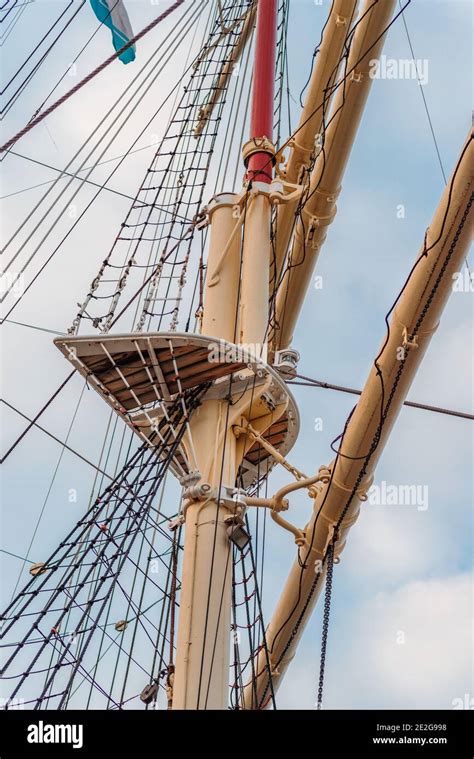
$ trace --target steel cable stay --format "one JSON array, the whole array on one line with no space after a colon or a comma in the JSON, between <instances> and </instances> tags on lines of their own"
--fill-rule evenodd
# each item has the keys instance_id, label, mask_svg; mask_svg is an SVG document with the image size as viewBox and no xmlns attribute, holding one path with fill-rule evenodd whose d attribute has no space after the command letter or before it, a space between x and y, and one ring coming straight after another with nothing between
<instances>
[{"instance_id":1,"label":"steel cable stay","mask_svg":"<svg viewBox=\"0 0 474 759\"><path fill-rule=\"evenodd\" d=\"M92 34L91 34L86 42L72 60L69 65L45 98L43 100L39 106L37 107L30 120L30 122L41 112L44 106L49 99L68 74L71 69L77 62L82 54L93 40L95 36L101 29L103 25L100 23ZM8 154L12 152L11 148L4 154L6 155L0 156L0 162L2 162ZM110 11L106 14L105 19L109 16L115 5L114 5Z\"/></svg>"},{"instance_id":2,"label":"steel cable stay","mask_svg":"<svg viewBox=\"0 0 474 759\"><path fill-rule=\"evenodd\" d=\"M136 460L138 455L143 455L143 451L139 451L138 454L134 454L134 457L130 460L126 467L125 473L130 472L136 467ZM130 487L126 481L126 473L123 477L123 482L127 491ZM108 487L105 492L108 493L110 488L114 486L114 483L118 480L115 477L112 483ZM67 545L67 538L66 541L63 541L63 545ZM77 544L77 539L74 544ZM94 506L91 508L95 508L95 504Z\"/></svg>"},{"instance_id":3,"label":"steel cable stay","mask_svg":"<svg viewBox=\"0 0 474 759\"><path fill-rule=\"evenodd\" d=\"M242 676L249 664L252 672L251 679L255 684L257 674L255 669L256 655L262 648L265 653L265 669L268 674L270 693L268 701L272 703L273 710L277 708L275 694L273 686L273 672L267 643L260 586L257 574L257 565L252 542L250 540L248 552L242 553L241 560L238 564L241 568L242 576L241 580L244 598L240 603L245 606L246 615L244 627L247 631L248 637L248 656L243 664L239 661L240 668L239 677L242 682ZM236 700L235 708L243 708L243 688L241 688L240 699ZM258 702L256 691L253 691L253 709L261 708ZM246 569L245 560L248 555L251 563L251 570ZM255 644L257 634L262 641L259 645ZM246 515L247 528L250 530L248 515ZM253 582L253 591L249 587L250 578ZM237 630L243 626L234 621ZM250 604L253 600L253 612L250 608ZM235 606L239 607L239 603L235 600Z\"/></svg>"},{"instance_id":4,"label":"steel cable stay","mask_svg":"<svg viewBox=\"0 0 474 759\"><path fill-rule=\"evenodd\" d=\"M30 284L25 290L24 295L28 291L31 285L36 279L38 275L44 268L55 253L59 248L64 241L69 235L72 230L82 218L85 211L83 211L75 222L70 229L63 238L58 246L50 257L39 271L35 276ZM140 133L132 145L138 141L153 119L162 108L165 104L171 95L173 90L172 90L164 100L156 111L150 120L140 132ZM32 213L36 210L62 176L61 174L56 180L54 180L53 184L46 193L36 206L32 210L27 218L31 217ZM137 104L136 104L129 115L125 118L124 122L121 127L117 130L112 140L116 138L120 131L127 122L130 117L135 109L137 108ZM102 120L99 125L102 124L109 114L112 113L113 109L120 101L124 93L122 94L106 115ZM163 52L163 57L168 54L172 45L174 45L176 50L176 43L171 37L171 41L167 48ZM158 71L153 80L154 81L169 60L174 51L172 50L165 62ZM145 63L141 70L135 77L133 81L137 81L139 77L153 57L154 53L146 64ZM104 186L104 182L100 187L98 193L95 194L92 200L87 205L85 210L87 210L98 195L98 194ZM122 160L115 168L109 176L105 183L106 184L113 175L118 169L122 162ZM63 190L60 194L59 198L64 194L75 175L73 174L71 179L67 186ZM196 15L195 13L189 20L187 32L191 28L190 24L191 24ZM137 93L129 99L128 103L132 102L133 97L139 92L140 87L143 87L143 82L137 89ZM76 154L78 156L80 152L90 139L90 136ZM7 315L18 305L19 300L11 308ZM71 165L74 160L75 156L74 156L69 163L66 169ZM95 164L93 164L89 171L88 175L93 171ZM97 126L91 136L98 130ZM102 154L103 155L109 147L107 146L105 150ZM96 148L96 146L91 153L90 152L88 158ZM199 16L199 7L196 12ZM174 27L176 29L181 21ZM87 162L87 157L83 163L83 164ZM102 139L106 136L107 132L106 132ZM192 5L189 10L192 11ZM148 73L147 78L151 75ZM124 112L125 108L123 108L122 113ZM71 198L67 201L70 202ZM115 120L116 121L118 117L116 117ZM150 84L147 89L151 86ZM99 140L99 145L101 140ZM54 202L56 203L58 199ZM146 84L146 78L145 81Z\"/></svg>"},{"instance_id":5,"label":"steel cable stay","mask_svg":"<svg viewBox=\"0 0 474 759\"><path fill-rule=\"evenodd\" d=\"M125 487L126 492L133 493L127 480L127 476L137 468L137 462L143 454L143 450L140 449L127 463L123 470L120 482L122 487ZM61 544L62 547L76 546L81 543L81 538L89 531L87 529L72 542L68 540L73 535L72 531ZM103 499L98 498L89 508L88 514L95 513L97 506ZM107 494L117 486L118 479L116 477L104 492ZM55 566L60 567L62 561L67 554L67 551L60 560L55 562ZM53 556L47 560L46 565L50 566ZM36 588L36 594L40 591L42 586ZM24 593L24 591L19 595L19 600ZM11 603L7 610L10 611L12 605ZM125 503L125 501L122 497L122 502ZM33 581L29 581L31 586Z\"/></svg>"},{"instance_id":6,"label":"steel cable stay","mask_svg":"<svg viewBox=\"0 0 474 759\"><path fill-rule=\"evenodd\" d=\"M29 555L34 543L35 538L37 533L56 479L64 454L66 450L66 445L62 446L60 454L57 461L45 496L28 545L25 554ZM67 445L80 405L86 386L84 382L78 399L66 434L65 443ZM12 592L12 596L15 596L16 591L25 567L25 562L23 562L16 583Z\"/></svg>"},{"instance_id":7,"label":"steel cable stay","mask_svg":"<svg viewBox=\"0 0 474 759\"><path fill-rule=\"evenodd\" d=\"M89 179L85 179L79 176L79 172L74 174L50 165L19 153L11 149L9 152L10 155L21 158L28 161L52 170L60 174L64 178L68 176L77 179L78 181L92 186L101 188L103 186ZM24 189L1 197L0 200L4 200L18 195L28 191L34 189L50 184L55 180L52 179ZM134 201L135 199L131 196L109 187L104 187L104 189L111 193L124 198ZM86 170L91 167L83 168L82 171ZM100 165L99 163L94 166Z\"/></svg>"},{"instance_id":8,"label":"steel cable stay","mask_svg":"<svg viewBox=\"0 0 474 759\"><path fill-rule=\"evenodd\" d=\"M176 2L156 18L112 55L102 63L82 80L43 112L30 122L19 132L6 143L0 147L0 152L3 152L33 128L68 99L102 71L122 54L152 30L162 21L182 4L185 0L176 0Z\"/></svg>"},{"instance_id":9,"label":"steel cable stay","mask_svg":"<svg viewBox=\"0 0 474 759\"><path fill-rule=\"evenodd\" d=\"M417 69L417 80L421 97L428 122L430 132L433 139L434 146L444 183L446 185L448 181L443 164L436 134L434 129L433 122L430 112L422 83ZM413 62L418 60L415 55L411 38L409 31L405 14L402 11L402 19L408 42ZM474 282L473 276L466 256L465 263L469 276L471 282ZM399 7L402 8L401 0L398 0Z\"/></svg>"},{"instance_id":10,"label":"steel cable stay","mask_svg":"<svg viewBox=\"0 0 474 759\"><path fill-rule=\"evenodd\" d=\"M144 541L149 542L146 538L146 527L142 534L142 546L144 545ZM137 572L140 571L142 572L141 568L140 568L138 563L135 563L135 577L137 576ZM156 533L156 531L157 527L161 532L161 528L159 528L159 525L155 524L153 527L153 532L154 536ZM88 702L87 702L89 705L91 695L92 695L92 686L89 695ZM128 610L125 616L126 616L127 619L129 617ZM110 446L111 444L113 439L113 435L110 442ZM129 605L130 607L131 600L129 597ZM122 592L124 592L124 588L121 588ZM104 636L104 635L102 635L102 640L103 642ZM120 654L121 647L119 648L119 652ZM123 441L123 435L122 437L122 443ZM105 438L104 440L104 445L105 443ZM143 572L144 576L145 578L145 574ZM111 598L111 603L112 601L112 596ZM116 422L118 421L116 418ZM136 618L138 619L138 615ZM113 688L113 684L112 682L112 686ZM139 563L139 558L138 561ZM131 651L130 654L131 656ZM102 646L102 642L101 643Z\"/></svg>"},{"instance_id":11,"label":"steel cable stay","mask_svg":"<svg viewBox=\"0 0 474 759\"><path fill-rule=\"evenodd\" d=\"M70 18L66 19L65 23L47 49L42 53L40 58L26 74L24 78L18 86L0 112L3 119L11 109L33 79L35 75L50 53L85 5L86 0L81 0L79 7L75 11ZM17 70L7 83L0 93L2 97L21 72L39 50L44 42L64 16L74 4L73 0L70 0L69 4L63 10L59 16L34 49Z\"/></svg>"},{"instance_id":12,"label":"steel cable stay","mask_svg":"<svg viewBox=\"0 0 474 759\"><path fill-rule=\"evenodd\" d=\"M2 24L11 12L11 11L16 9L17 13L13 17L8 23L7 29L0 34L0 39L3 45L9 37L18 22L23 14L26 10L29 3L25 2L21 3L18 3L18 0L15 0L12 5L7 11L5 15L2 20Z\"/></svg>"},{"instance_id":13,"label":"steel cable stay","mask_svg":"<svg viewBox=\"0 0 474 759\"><path fill-rule=\"evenodd\" d=\"M153 622L147 615L147 609L142 609L140 604L135 605L133 598L134 587L133 583L129 594L118 580L110 596L110 603L113 599L113 594L117 586L127 602L125 619L128 623L133 622L140 624L146 636L152 641L148 633L147 627L158 630ZM146 574L139 565L141 555L140 553L136 562L128 554L126 558L135 568L134 579L135 581L139 571L143 574L145 579L147 579ZM160 599L164 599L169 595L159 585L150 579L151 584L160 591ZM104 633L107 626L109 626L109 615L107 615L104 623L102 629ZM92 628L85 628L87 629L74 631L76 635L83 634ZM94 578L91 582L96 583L98 578ZM142 528L142 544L144 533ZM145 626L143 620L147 621L147 626ZM90 603L91 594L87 603ZM133 614L129 614L130 610L132 610ZM98 627L94 623L93 628ZM103 557L100 561L104 562Z\"/></svg>"},{"instance_id":14,"label":"steel cable stay","mask_svg":"<svg viewBox=\"0 0 474 759\"><path fill-rule=\"evenodd\" d=\"M360 396L362 391L349 387L334 384L319 380L309 378L303 375L295 374L295 378L289 381L288 384L296 386L304 386L337 391ZM410 401L404 401L404 406L410 407L456 417L474 420L474 414L467 412L461 411Z\"/></svg>"},{"instance_id":15,"label":"steel cable stay","mask_svg":"<svg viewBox=\"0 0 474 759\"><path fill-rule=\"evenodd\" d=\"M176 575L177 570L175 556L171 553L166 577L166 598L168 603L162 605L161 610L158 628L159 634L156 639L152 654L152 659L149 671L149 686L151 686L151 698L147 697L145 701L145 709L157 707L158 689L160 686L165 691L165 687L161 682L165 673L169 671L170 662L172 658L173 643L170 637L169 645L170 649L168 664L166 664L165 646L167 642L162 630L167 630L170 624L172 615L172 606L175 602L175 599L170 592L173 586L173 579ZM181 527L178 527L177 539L179 542L181 535ZM157 658L159 661L157 667Z\"/></svg>"},{"instance_id":16,"label":"steel cable stay","mask_svg":"<svg viewBox=\"0 0 474 759\"><path fill-rule=\"evenodd\" d=\"M49 99L68 74L72 66L76 64L82 54L87 48L94 38L97 33L103 28L103 24L99 23L94 31L87 40L86 42L72 60L70 64L59 78L56 83L35 111L30 120L31 121L40 113ZM115 3L104 18L107 19L117 3Z\"/></svg>"},{"instance_id":17,"label":"steel cable stay","mask_svg":"<svg viewBox=\"0 0 474 759\"><path fill-rule=\"evenodd\" d=\"M129 648L125 672L122 683L122 687L120 697L120 704L124 703L126 685L130 670L131 660L139 622L142 623L140 618L137 614L135 621ZM145 587L149 572L150 558L152 554L152 545L150 548L146 569L143 573L143 578L140 596L136 605L138 610L143 607ZM128 618L130 608L134 609L132 598L135 585L138 575L138 568L140 559L138 559L136 570L134 574L133 583L130 595L129 603L125 612L125 618ZM145 533L143 533L140 549L140 555L145 544ZM155 625L153 626L159 636L160 628ZM163 599L169 597L168 591L164 593ZM152 645L155 646L155 640L150 638ZM153 536L153 541L156 534L155 530ZM116 656L119 657L120 649Z\"/></svg>"}]
</instances>

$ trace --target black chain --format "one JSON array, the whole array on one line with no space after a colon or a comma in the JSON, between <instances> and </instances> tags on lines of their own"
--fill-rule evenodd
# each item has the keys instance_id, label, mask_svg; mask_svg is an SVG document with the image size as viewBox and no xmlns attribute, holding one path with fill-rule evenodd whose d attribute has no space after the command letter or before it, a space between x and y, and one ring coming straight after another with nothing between
<instances>
[{"instance_id":1,"label":"black chain","mask_svg":"<svg viewBox=\"0 0 474 759\"><path fill-rule=\"evenodd\" d=\"M329 623L331 602L332 587L334 560L334 537L328 548L326 556L327 571L326 576L325 595L321 649L320 667L318 691L317 702L317 709L321 711L322 705L325 667L327 644Z\"/></svg>"}]
</instances>

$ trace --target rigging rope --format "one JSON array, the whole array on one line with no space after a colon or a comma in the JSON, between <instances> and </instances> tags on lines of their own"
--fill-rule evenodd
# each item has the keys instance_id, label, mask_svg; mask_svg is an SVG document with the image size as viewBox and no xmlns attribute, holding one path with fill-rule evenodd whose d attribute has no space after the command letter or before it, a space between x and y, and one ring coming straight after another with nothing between
<instances>
[{"instance_id":1,"label":"rigging rope","mask_svg":"<svg viewBox=\"0 0 474 759\"><path fill-rule=\"evenodd\" d=\"M428 121L429 127L432 137L441 172L445 185L447 184L447 179L442 160L440 151L428 105L423 86L418 73L418 68L416 68L417 78L419 89ZM406 14L402 13L402 18L407 38L412 56L413 61L416 61L414 50L405 15ZM473 276L466 256L465 260L465 264L471 281L474 281ZM401 0L398 0L400 9L401 7Z\"/></svg>"},{"instance_id":2,"label":"rigging rope","mask_svg":"<svg viewBox=\"0 0 474 759\"><path fill-rule=\"evenodd\" d=\"M49 46L40 59L26 76L2 109L0 111L2 118L5 117L31 81L38 70L49 55L51 51L85 5L86 0L82 0L78 8L67 21L56 37ZM2 95L6 92L12 83L38 50L49 35L74 3L74 0L70 0L69 5L63 10L58 18L43 37L34 49L5 86L0 93Z\"/></svg>"},{"instance_id":3,"label":"rigging rope","mask_svg":"<svg viewBox=\"0 0 474 759\"><path fill-rule=\"evenodd\" d=\"M287 380L289 385L300 386L314 387L333 390L346 393L360 396L363 392L357 389L333 384L310 378L300 374L296 374L294 379ZM404 401L403 405L409 407L416 408L433 412L471 420L474 420L474 414L415 402L408 401Z\"/></svg>"},{"instance_id":4,"label":"rigging rope","mask_svg":"<svg viewBox=\"0 0 474 759\"><path fill-rule=\"evenodd\" d=\"M142 30L133 37L121 48L113 54L66 93L45 110L36 117L13 137L0 147L0 153L5 151L54 111L67 100L102 71L120 55L141 39L165 19L185 1L183 0L175 0L174 4L156 18Z\"/></svg>"}]
</instances>

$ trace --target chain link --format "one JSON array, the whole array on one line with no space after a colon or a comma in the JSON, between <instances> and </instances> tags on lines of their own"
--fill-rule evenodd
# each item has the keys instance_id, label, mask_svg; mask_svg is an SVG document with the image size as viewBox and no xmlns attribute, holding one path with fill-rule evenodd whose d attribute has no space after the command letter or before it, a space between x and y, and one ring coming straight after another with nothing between
<instances>
[{"instance_id":1,"label":"chain link","mask_svg":"<svg viewBox=\"0 0 474 759\"><path fill-rule=\"evenodd\" d=\"M322 707L325 667L330 613L332 590L334 559L335 538L334 537L328 548L326 556L327 571L326 575L325 594L321 648L320 668L317 701L317 709L321 711Z\"/></svg>"}]
</instances>

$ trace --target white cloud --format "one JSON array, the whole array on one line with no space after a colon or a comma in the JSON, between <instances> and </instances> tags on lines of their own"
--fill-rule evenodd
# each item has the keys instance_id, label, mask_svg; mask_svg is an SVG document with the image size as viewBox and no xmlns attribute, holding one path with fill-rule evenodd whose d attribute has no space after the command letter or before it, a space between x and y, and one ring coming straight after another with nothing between
<instances>
[{"instance_id":1,"label":"white cloud","mask_svg":"<svg viewBox=\"0 0 474 759\"><path fill-rule=\"evenodd\" d=\"M465 701L474 696L472 634L472 612L474 579L469 572L446 577L406 583L389 592L378 593L362 604L342 604L332 614L329 633L323 706L328 709L452 709L455 698ZM319 673L320 625L312 624L308 628L296 657L287 672L277 697L277 708L302 709L315 709Z\"/></svg>"},{"instance_id":2,"label":"white cloud","mask_svg":"<svg viewBox=\"0 0 474 759\"><path fill-rule=\"evenodd\" d=\"M333 620L332 630L339 628L330 649L327 668L327 708L452 708L453 699L463 698L466 693L473 695L472 606L473 578L468 572L439 579L410 582L389 593L380 593L345 616L340 612L337 620Z\"/></svg>"},{"instance_id":3,"label":"white cloud","mask_svg":"<svg viewBox=\"0 0 474 759\"><path fill-rule=\"evenodd\" d=\"M440 553L441 537L436 530L437 525L426 512L417 512L416 507L408 506L393 507L387 506L371 506L367 504L348 540L348 544L341 558L341 571L344 567L344 581L362 593L367 582L372 591L405 581L414 577L419 577L430 570Z\"/></svg>"}]
</instances>

